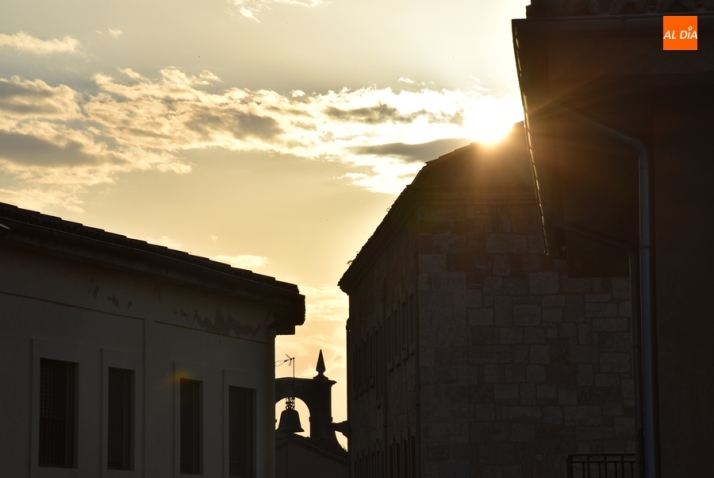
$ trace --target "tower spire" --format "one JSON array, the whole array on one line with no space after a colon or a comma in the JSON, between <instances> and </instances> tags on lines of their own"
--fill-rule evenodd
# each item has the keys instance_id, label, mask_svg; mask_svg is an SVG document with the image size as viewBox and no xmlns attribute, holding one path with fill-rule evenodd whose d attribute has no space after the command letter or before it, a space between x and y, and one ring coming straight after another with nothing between
<instances>
[{"instance_id":1,"label":"tower spire","mask_svg":"<svg viewBox=\"0 0 714 478\"><path fill-rule=\"evenodd\" d=\"M317 363L316 370L319 374L313 378L315 379L324 379L328 378L323 374L326 370L322 351L320 348L320 350Z\"/></svg>"}]
</instances>

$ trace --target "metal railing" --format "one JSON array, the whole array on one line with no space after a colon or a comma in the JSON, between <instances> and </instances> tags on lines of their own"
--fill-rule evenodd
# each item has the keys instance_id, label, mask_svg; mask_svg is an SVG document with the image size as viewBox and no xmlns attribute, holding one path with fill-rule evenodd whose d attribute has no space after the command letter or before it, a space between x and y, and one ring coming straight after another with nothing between
<instances>
[{"instance_id":1,"label":"metal railing","mask_svg":"<svg viewBox=\"0 0 714 478\"><path fill-rule=\"evenodd\" d=\"M636 478L635 458L635 454L576 454L567 456L567 478Z\"/></svg>"}]
</instances>

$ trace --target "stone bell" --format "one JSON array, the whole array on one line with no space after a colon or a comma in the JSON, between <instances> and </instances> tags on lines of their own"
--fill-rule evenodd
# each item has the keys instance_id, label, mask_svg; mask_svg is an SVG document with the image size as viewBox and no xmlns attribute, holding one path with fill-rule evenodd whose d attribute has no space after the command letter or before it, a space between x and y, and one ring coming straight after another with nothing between
<instances>
[{"instance_id":1,"label":"stone bell","mask_svg":"<svg viewBox=\"0 0 714 478\"><path fill-rule=\"evenodd\" d=\"M288 397L286 400L286 409L282 411L277 431L279 432L288 434L302 432L304 431L301 425L298 411L294 407L294 397Z\"/></svg>"}]
</instances>

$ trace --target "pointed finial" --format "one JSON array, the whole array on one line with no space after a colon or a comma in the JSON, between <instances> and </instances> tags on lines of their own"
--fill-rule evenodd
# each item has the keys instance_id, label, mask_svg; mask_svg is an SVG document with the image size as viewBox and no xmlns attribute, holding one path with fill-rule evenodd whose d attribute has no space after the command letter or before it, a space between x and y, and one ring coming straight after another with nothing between
<instances>
[{"instance_id":1,"label":"pointed finial","mask_svg":"<svg viewBox=\"0 0 714 478\"><path fill-rule=\"evenodd\" d=\"M324 376L324 372L326 371L322 350L320 350L316 368L318 375L313 378L316 379L325 379L328 378Z\"/></svg>"}]
</instances>

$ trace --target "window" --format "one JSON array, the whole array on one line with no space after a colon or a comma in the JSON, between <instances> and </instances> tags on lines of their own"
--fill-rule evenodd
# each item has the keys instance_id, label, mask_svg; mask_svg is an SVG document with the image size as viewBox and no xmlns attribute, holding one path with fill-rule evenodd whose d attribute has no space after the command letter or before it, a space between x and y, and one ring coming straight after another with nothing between
<instances>
[{"instance_id":1,"label":"window","mask_svg":"<svg viewBox=\"0 0 714 478\"><path fill-rule=\"evenodd\" d=\"M201 474L202 470L202 408L202 381L181 378L180 381L180 472L183 474Z\"/></svg>"},{"instance_id":2,"label":"window","mask_svg":"<svg viewBox=\"0 0 714 478\"><path fill-rule=\"evenodd\" d=\"M254 390L245 388L230 386L229 391L229 409L228 413L229 427L229 477L254 478L254 444L255 440L254 427Z\"/></svg>"},{"instance_id":3,"label":"window","mask_svg":"<svg viewBox=\"0 0 714 478\"><path fill-rule=\"evenodd\" d=\"M77 416L77 363L40 358L40 400L39 423L39 466L49 467L72 468L76 466Z\"/></svg>"},{"instance_id":4,"label":"window","mask_svg":"<svg viewBox=\"0 0 714 478\"><path fill-rule=\"evenodd\" d=\"M116 368L108 368L108 420L107 427L108 431L107 444L107 469L128 470L133 469L134 417L134 371Z\"/></svg>"}]
</instances>

